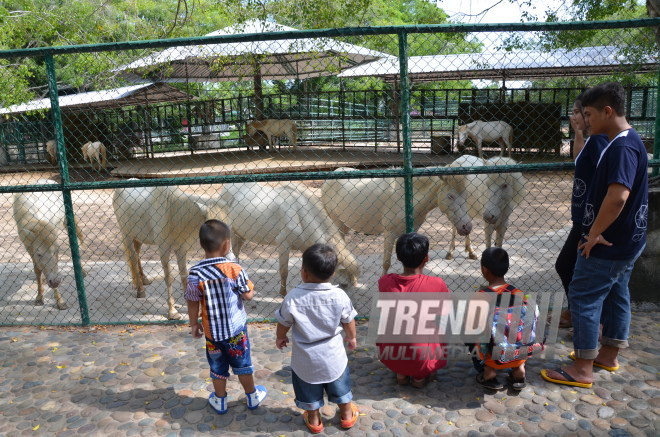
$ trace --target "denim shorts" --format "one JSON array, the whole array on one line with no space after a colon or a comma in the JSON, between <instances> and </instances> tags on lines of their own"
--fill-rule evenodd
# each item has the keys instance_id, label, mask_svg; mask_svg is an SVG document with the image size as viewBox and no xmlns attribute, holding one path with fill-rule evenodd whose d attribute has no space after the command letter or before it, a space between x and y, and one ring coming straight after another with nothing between
<instances>
[{"instance_id":1,"label":"denim shorts","mask_svg":"<svg viewBox=\"0 0 660 437\"><path fill-rule=\"evenodd\" d=\"M333 382L318 384L311 384L304 381L297 376L295 372L292 372L292 380L295 396L295 402L298 407L304 410L316 410L324 406L324 401L323 397L324 391L327 393L329 401L337 404L344 404L350 402L353 397L351 389L349 370L347 366L341 376Z\"/></svg>"},{"instance_id":2,"label":"denim shorts","mask_svg":"<svg viewBox=\"0 0 660 437\"><path fill-rule=\"evenodd\" d=\"M250 347L246 325L240 332L232 337L219 341L214 341L206 338L206 353L210 368L210 377L213 379L225 379L229 378L229 367L231 366L233 373L236 375L253 374L253 368L250 353Z\"/></svg>"},{"instance_id":3,"label":"denim shorts","mask_svg":"<svg viewBox=\"0 0 660 437\"><path fill-rule=\"evenodd\" d=\"M628 284L635 262L643 250L643 247L635 256L624 260L612 260L598 258L591 256L587 259L579 254L576 264L574 275L569 287L569 298L572 321L574 329L573 339L575 355L579 358L594 360L598 354L598 347L599 327L602 321L603 327L601 344L621 348L629 346L627 342L631 317L631 308Z\"/></svg>"}]
</instances>

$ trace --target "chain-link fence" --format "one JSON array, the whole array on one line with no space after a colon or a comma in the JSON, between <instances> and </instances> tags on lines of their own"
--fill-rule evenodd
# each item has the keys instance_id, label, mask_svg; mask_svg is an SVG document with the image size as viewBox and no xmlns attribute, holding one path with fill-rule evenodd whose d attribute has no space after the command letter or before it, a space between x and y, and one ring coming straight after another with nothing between
<instances>
[{"instance_id":1,"label":"chain-link fence","mask_svg":"<svg viewBox=\"0 0 660 437\"><path fill-rule=\"evenodd\" d=\"M653 31L658 18L614 22L493 25L450 25L298 31L285 31L272 23L252 22L202 38L22 50L0 52L0 163L3 255L0 264L0 325L165 322L185 316L183 285L187 270L204 256L198 244L198 228L206 218L220 218L232 226L234 250L256 287L256 298L247 304L251 319L271 319L284 291L300 283L301 250L317 242L333 243L339 254L339 272L333 281L344 284L360 315L368 315L384 267L395 273L402 269L391 253L395 237L414 228L430 237L431 249L427 272L443 277L451 290L470 291L482 282L477 258L488 243L501 244L510 252L512 266L508 278L521 289L540 292L562 287L553 265L570 227L574 129L569 121L575 99L584 88L607 80L621 81L627 90L626 117L658 159L658 53ZM505 224L497 229L484 223L484 205L498 202ZM492 194L488 187L508 185L506 196ZM466 233L473 253L466 252ZM487 161L461 154L482 155ZM497 160L500 153L513 160Z\"/></svg>"}]
</instances>

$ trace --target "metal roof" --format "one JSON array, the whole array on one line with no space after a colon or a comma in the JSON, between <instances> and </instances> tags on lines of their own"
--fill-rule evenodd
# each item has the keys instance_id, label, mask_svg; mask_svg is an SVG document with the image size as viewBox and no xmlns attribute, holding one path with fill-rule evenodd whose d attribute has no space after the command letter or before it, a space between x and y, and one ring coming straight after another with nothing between
<instances>
[{"instance_id":1,"label":"metal roof","mask_svg":"<svg viewBox=\"0 0 660 437\"><path fill-rule=\"evenodd\" d=\"M114 70L133 80L160 80L170 82L199 82L232 81L245 79L252 80L258 74L265 80L303 79L313 77L338 74L341 70L382 58L390 55L330 38L301 38L274 40L172 47L142 58ZM274 22L258 20L251 20L210 33L205 36L248 34L256 34L268 32L294 31L297 30Z\"/></svg>"},{"instance_id":2,"label":"metal roof","mask_svg":"<svg viewBox=\"0 0 660 437\"><path fill-rule=\"evenodd\" d=\"M650 56L639 56L633 61L630 54L623 49L611 46L597 46L580 48L571 50L561 49L550 51L533 50L505 51L498 52L424 56L411 56L408 61L409 79L416 81L491 79L538 79L561 76L598 75L610 74L614 71L650 72L657 70L659 58ZM399 74L399 65L398 58L389 58L376 61L346 70L338 76L343 77L351 77L368 76L395 79Z\"/></svg>"},{"instance_id":3,"label":"metal roof","mask_svg":"<svg viewBox=\"0 0 660 437\"><path fill-rule=\"evenodd\" d=\"M105 108L131 106L163 102L168 102L192 99L192 96L170 85L163 83L149 83L118 88L81 93L59 97L59 106L64 109L73 110L87 108ZM0 114L15 114L33 111L50 109L51 103L49 97L11 106L6 108L0 108Z\"/></svg>"}]
</instances>

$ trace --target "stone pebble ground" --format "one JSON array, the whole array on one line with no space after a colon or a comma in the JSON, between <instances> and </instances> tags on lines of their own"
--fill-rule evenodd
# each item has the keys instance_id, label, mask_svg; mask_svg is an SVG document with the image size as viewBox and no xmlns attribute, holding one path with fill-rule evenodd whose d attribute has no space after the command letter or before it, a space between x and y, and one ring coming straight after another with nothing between
<instances>
[{"instance_id":1,"label":"stone pebble ground","mask_svg":"<svg viewBox=\"0 0 660 437\"><path fill-rule=\"evenodd\" d=\"M211 387L202 341L193 339L185 326L106 326L87 328L46 327L0 327L0 437L27 436L153 436L248 435L301 436L307 434L300 411L295 406L291 383L290 352L281 352L274 347L274 324L250 324L256 380L269 389L269 397L256 411L247 410L244 395L235 377L229 381L230 410L226 415L218 415L206 404ZM634 313L631 331L631 347L622 353L620 370L614 373L598 370L592 390L549 384L540 378L539 370L566 362L571 349L570 332L561 329L556 358L549 362L532 358L528 363L528 387L519 393L508 391L486 392L475 384L475 372L468 360L454 360L424 389L398 386L390 372L375 359L373 347L362 344L349 357L354 395L362 413L358 425L348 432L340 430L335 405L323 407L325 435L378 436L425 435L477 436L660 436L660 312ZM360 322L358 340L366 338L367 324Z\"/></svg>"}]
</instances>

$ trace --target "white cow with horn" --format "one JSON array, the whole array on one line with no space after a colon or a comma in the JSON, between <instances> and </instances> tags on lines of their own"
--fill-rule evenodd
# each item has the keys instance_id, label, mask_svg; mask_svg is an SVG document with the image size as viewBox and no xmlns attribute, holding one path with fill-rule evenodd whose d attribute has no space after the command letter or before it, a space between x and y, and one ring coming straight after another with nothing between
<instances>
[{"instance_id":1,"label":"white cow with horn","mask_svg":"<svg viewBox=\"0 0 660 437\"><path fill-rule=\"evenodd\" d=\"M165 277L168 299L168 319L173 320L182 318L175 308L172 288L173 278L170 272L169 262L171 253L175 253L183 290L186 288L187 274L187 252L199 248L199 228L208 218L224 219L224 212L216 199L189 194L176 187L140 187L116 189L113 195L113 207L121 232L121 236L134 287L137 291L137 298L145 298L145 286L150 283L143 271L140 259L140 252L142 244L152 244L157 246Z\"/></svg>"},{"instance_id":2,"label":"white cow with horn","mask_svg":"<svg viewBox=\"0 0 660 437\"><path fill-rule=\"evenodd\" d=\"M29 193L15 193L13 201L13 216L16 222L18 235L28 252L32 261L37 283L37 296L35 300L35 305L44 305L44 296L43 279L53 289L57 308L61 310L68 308L59 292L58 288L62 280L58 265L59 250L57 240L58 234L66 230L65 215L62 192L51 192L45 193L31 192ZM84 237L80 227L76 225L77 236L82 245ZM36 184L58 184L52 180L38 180Z\"/></svg>"},{"instance_id":3,"label":"white cow with horn","mask_svg":"<svg viewBox=\"0 0 660 437\"><path fill-rule=\"evenodd\" d=\"M493 233L495 233L495 246L502 247L505 234L509 224L509 218L515 208L522 201L525 191L525 179L520 172L509 173L467 174L446 177L455 180L454 184L463 185L467 193L470 216L474 219L479 218L484 220L486 248L491 247L493 242ZM469 155L463 155L450 164L451 167L470 167L516 165L516 161L510 158L502 157L495 157L485 161L477 157ZM465 241L465 249L471 259L477 258L471 245L469 234ZM451 246L445 259L452 259L455 246L456 236L453 232Z\"/></svg>"},{"instance_id":4,"label":"white cow with horn","mask_svg":"<svg viewBox=\"0 0 660 437\"><path fill-rule=\"evenodd\" d=\"M272 185L260 183L232 183L224 186L220 196L227 211L227 223L232 229L232 246L237 258L245 241L276 246L279 254L279 268L281 280L280 294L285 296L287 284L289 252L293 250L303 250L316 243L323 243L332 245L337 253L339 265L343 267L337 274L345 274L352 285L356 285L359 273L357 262L345 243L344 237L325 211L321 202L310 190L299 184L291 183L280 185Z\"/></svg>"},{"instance_id":5,"label":"white cow with horn","mask_svg":"<svg viewBox=\"0 0 660 437\"><path fill-rule=\"evenodd\" d=\"M484 121L478 120L458 127L458 135L459 133L458 145L462 147L469 136L476 144L478 157L483 157L482 148L483 141L493 142L497 141L501 146L501 151L500 156L503 156L506 145L508 155L510 158L513 139L513 129L510 125L503 121Z\"/></svg>"},{"instance_id":6,"label":"white cow with horn","mask_svg":"<svg viewBox=\"0 0 660 437\"><path fill-rule=\"evenodd\" d=\"M322 201L328 213L344 233L350 229L367 234L384 234L384 241L382 267L384 275L389 270L391 263L391 255L396 239L405 232L405 210L404 181L400 178L364 178L362 179L345 179L327 180L322 187ZM413 178L414 229L417 230L424 222L428 213L438 206L448 217L460 235L468 235L472 229L472 223L467 211L466 192L460 191L461 187L453 185L453 181L435 176L426 176ZM335 171L355 171L351 168L340 168Z\"/></svg>"}]
</instances>

